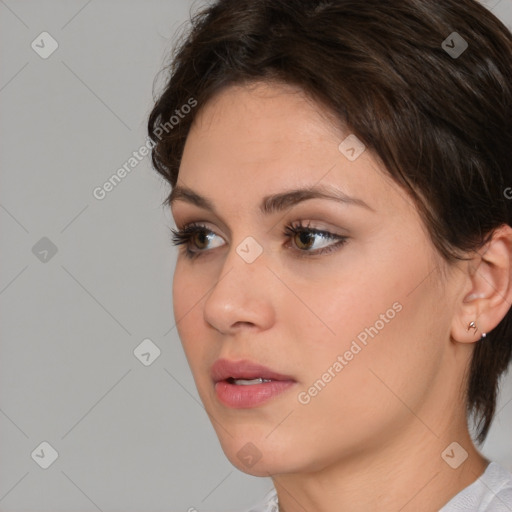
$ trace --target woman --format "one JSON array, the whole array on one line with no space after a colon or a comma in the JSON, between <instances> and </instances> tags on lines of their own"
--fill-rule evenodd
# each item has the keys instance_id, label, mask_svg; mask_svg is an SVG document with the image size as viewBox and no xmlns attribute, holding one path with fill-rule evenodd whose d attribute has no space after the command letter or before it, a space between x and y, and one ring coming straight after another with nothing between
<instances>
[{"instance_id":1,"label":"woman","mask_svg":"<svg viewBox=\"0 0 512 512\"><path fill-rule=\"evenodd\" d=\"M475 445L483 443L494 416L499 377L507 370L512 350L512 201L512 34L488 11L474 0L366 0L220 0L196 15L190 30L173 56L169 77L148 121L154 167L172 186L167 202L176 223L172 241L180 247L173 283L173 306L179 334L201 398L227 457L238 469L256 476L271 476L275 489L253 511L506 511L512 510L512 475L500 465L484 458ZM468 421L478 429L472 437Z\"/></svg>"}]
</instances>

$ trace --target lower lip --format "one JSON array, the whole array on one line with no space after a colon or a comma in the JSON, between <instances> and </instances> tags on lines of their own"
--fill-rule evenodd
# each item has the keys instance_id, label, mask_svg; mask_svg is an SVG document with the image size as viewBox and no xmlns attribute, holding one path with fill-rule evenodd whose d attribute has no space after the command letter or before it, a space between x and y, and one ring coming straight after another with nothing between
<instances>
[{"instance_id":1,"label":"lower lip","mask_svg":"<svg viewBox=\"0 0 512 512\"><path fill-rule=\"evenodd\" d=\"M255 407L264 403L271 399L276 397L295 384L295 381L276 381L266 382L258 384L248 385L240 385L232 384L226 381L220 381L215 384L215 388L216 394L220 401L225 405L232 408L250 408Z\"/></svg>"}]
</instances>

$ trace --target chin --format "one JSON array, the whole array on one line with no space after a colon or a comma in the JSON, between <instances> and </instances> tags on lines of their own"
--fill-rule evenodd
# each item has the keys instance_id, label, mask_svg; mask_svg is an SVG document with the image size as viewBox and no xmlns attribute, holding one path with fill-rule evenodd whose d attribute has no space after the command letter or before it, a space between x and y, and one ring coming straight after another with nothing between
<instances>
[{"instance_id":1,"label":"chin","mask_svg":"<svg viewBox=\"0 0 512 512\"><path fill-rule=\"evenodd\" d=\"M243 472L252 476L267 477L276 474L287 473L301 468L301 461L297 460L298 456L303 457L303 454L297 453L297 449L292 446L284 439L276 439L272 441L264 437L268 434L254 435L245 435L241 434L231 437L224 432L219 438L223 452L231 463L238 469Z\"/></svg>"},{"instance_id":2,"label":"chin","mask_svg":"<svg viewBox=\"0 0 512 512\"><path fill-rule=\"evenodd\" d=\"M234 466L241 471L252 476L261 477L268 477L275 474L288 473L290 470L290 466L285 455L278 452L266 450L259 455L260 458L254 457L252 461L249 454L251 445L247 442L241 450L224 450L225 455Z\"/></svg>"}]
</instances>

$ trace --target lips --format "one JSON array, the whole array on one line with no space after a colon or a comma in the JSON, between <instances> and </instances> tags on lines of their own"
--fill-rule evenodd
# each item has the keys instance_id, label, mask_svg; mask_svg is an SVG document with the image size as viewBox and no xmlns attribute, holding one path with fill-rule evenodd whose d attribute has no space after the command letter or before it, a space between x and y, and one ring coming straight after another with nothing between
<instances>
[{"instance_id":1,"label":"lips","mask_svg":"<svg viewBox=\"0 0 512 512\"><path fill-rule=\"evenodd\" d=\"M236 361L232 361L225 359L219 359L213 364L211 373L212 379L215 383L221 381L231 379L242 379L244 380L261 379L277 381L294 381L293 377L281 374L259 364L246 360Z\"/></svg>"},{"instance_id":2,"label":"lips","mask_svg":"<svg viewBox=\"0 0 512 512\"><path fill-rule=\"evenodd\" d=\"M211 376L218 399L225 405L232 408L250 408L258 406L277 396L296 383L293 377L279 373L257 363L247 360L233 361L225 359L219 359L212 365Z\"/></svg>"}]
</instances>

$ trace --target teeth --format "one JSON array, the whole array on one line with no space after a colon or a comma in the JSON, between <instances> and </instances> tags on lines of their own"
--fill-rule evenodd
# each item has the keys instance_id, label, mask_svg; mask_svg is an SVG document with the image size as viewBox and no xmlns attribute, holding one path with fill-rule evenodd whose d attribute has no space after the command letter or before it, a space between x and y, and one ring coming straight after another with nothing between
<instances>
[{"instance_id":1,"label":"teeth","mask_svg":"<svg viewBox=\"0 0 512 512\"><path fill-rule=\"evenodd\" d=\"M266 382L270 382L270 379L257 378L255 379L250 380L242 379L235 379L233 380L234 384L239 385L249 385L258 384Z\"/></svg>"}]
</instances>

